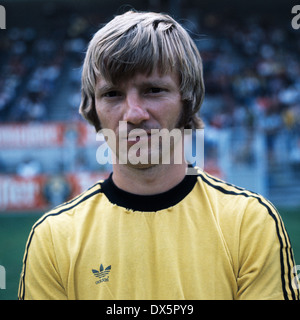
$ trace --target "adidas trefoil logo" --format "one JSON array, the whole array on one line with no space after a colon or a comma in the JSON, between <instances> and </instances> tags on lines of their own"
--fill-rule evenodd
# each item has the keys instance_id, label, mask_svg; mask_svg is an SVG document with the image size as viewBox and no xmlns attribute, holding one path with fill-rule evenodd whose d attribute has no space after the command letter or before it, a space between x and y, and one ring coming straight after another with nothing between
<instances>
[{"instance_id":1,"label":"adidas trefoil logo","mask_svg":"<svg viewBox=\"0 0 300 320\"><path fill-rule=\"evenodd\" d=\"M99 270L92 269L92 271L95 276L96 277L100 279L94 283L98 284L102 282L108 282L109 280L109 274L111 270L111 265L110 265L104 269L103 265L101 263Z\"/></svg>"}]
</instances>

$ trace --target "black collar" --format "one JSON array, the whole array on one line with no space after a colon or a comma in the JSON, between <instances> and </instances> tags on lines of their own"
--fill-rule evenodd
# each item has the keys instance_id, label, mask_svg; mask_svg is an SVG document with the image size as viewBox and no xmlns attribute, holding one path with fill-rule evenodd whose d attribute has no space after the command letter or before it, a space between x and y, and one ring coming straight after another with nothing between
<instances>
[{"instance_id":1,"label":"black collar","mask_svg":"<svg viewBox=\"0 0 300 320\"><path fill-rule=\"evenodd\" d=\"M186 175L184 179L177 185L171 189L165 192L159 194L151 195L140 195L127 192L117 187L114 183L112 179L112 172L109 177L102 183L101 182L102 189L104 193L111 203L115 204L122 207L136 211L157 211L165 209L175 205L185 198L192 190L197 180L197 175Z\"/></svg>"}]
</instances>

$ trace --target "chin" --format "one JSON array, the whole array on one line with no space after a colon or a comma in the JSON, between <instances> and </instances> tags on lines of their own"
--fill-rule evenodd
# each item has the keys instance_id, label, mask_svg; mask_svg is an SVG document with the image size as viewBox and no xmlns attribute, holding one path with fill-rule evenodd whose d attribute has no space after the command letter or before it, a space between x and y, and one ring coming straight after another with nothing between
<instances>
[{"instance_id":1,"label":"chin","mask_svg":"<svg viewBox=\"0 0 300 320\"><path fill-rule=\"evenodd\" d=\"M134 164L129 164L131 163L127 164L128 167L139 170L146 170L154 168L155 167L159 165L157 164L140 164L142 163Z\"/></svg>"}]
</instances>

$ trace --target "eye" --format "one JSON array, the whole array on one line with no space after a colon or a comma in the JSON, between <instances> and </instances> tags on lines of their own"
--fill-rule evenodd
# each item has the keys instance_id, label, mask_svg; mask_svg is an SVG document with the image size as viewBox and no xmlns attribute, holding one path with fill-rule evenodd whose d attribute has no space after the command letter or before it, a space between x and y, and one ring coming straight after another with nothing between
<instances>
[{"instance_id":1,"label":"eye","mask_svg":"<svg viewBox=\"0 0 300 320\"><path fill-rule=\"evenodd\" d=\"M103 94L103 97L110 98L112 98L117 97L121 95L121 93L115 90L110 90L112 91L109 91Z\"/></svg>"},{"instance_id":2,"label":"eye","mask_svg":"<svg viewBox=\"0 0 300 320\"><path fill-rule=\"evenodd\" d=\"M154 94L159 93L163 91L164 91L164 89L157 87L152 87L148 89L148 93L153 93Z\"/></svg>"}]
</instances>

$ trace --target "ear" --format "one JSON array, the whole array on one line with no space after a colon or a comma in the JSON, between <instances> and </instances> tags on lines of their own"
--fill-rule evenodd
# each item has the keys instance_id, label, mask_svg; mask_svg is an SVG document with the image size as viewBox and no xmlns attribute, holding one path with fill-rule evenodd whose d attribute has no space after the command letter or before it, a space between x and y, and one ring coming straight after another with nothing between
<instances>
[{"instance_id":1,"label":"ear","mask_svg":"<svg viewBox=\"0 0 300 320\"><path fill-rule=\"evenodd\" d=\"M79 108L79 112L84 119L88 121L91 125L93 125L96 131L97 132L101 130L101 127L100 120L96 111L95 102L94 98L91 98L86 95L87 94L82 93L82 99L81 104Z\"/></svg>"},{"instance_id":2,"label":"ear","mask_svg":"<svg viewBox=\"0 0 300 320\"><path fill-rule=\"evenodd\" d=\"M96 108L94 98L90 99L92 100L90 106L87 116L88 117L88 121L95 127L96 132L100 131L102 127L100 121L100 120L96 111Z\"/></svg>"}]
</instances>

